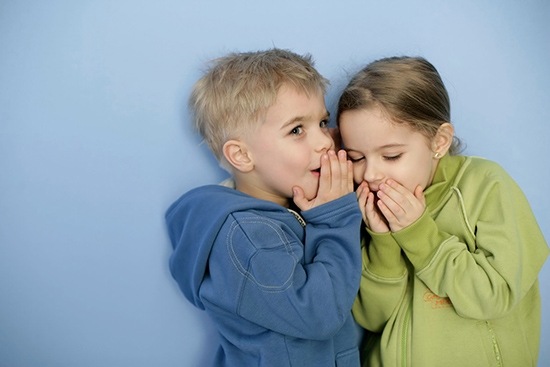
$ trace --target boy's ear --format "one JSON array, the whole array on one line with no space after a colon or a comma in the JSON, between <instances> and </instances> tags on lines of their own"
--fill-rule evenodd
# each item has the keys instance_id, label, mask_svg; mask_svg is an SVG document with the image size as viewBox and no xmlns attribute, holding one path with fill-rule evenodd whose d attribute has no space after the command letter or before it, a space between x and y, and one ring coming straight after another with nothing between
<instances>
[{"instance_id":1,"label":"boy's ear","mask_svg":"<svg viewBox=\"0 0 550 367\"><path fill-rule=\"evenodd\" d=\"M251 171L254 167L253 163L249 155L246 143L238 140L228 140L223 146L223 153L227 161L236 169L242 172L247 172Z\"/></svg>"},{"instance_id":2,"label":"boy's ear","mask_svg":"<svg viewBox=\"0 0 550 367\"><path fill-rule=\"evenodd\" d=\"M449 123L443 123L439 128L433 141L432 148L434 152L434 158L438 159L444 156L450 148L453 141L454 133L454 127Z\"/></svg>"}]
</instances>

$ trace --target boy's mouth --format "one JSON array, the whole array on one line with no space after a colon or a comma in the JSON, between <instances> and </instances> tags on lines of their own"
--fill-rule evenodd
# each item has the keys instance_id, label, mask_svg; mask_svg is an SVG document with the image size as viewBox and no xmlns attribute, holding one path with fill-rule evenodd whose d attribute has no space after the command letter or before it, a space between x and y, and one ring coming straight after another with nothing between
<instances>
[{"instance_id":1,"label":"boy's mouth","mask_svg":"<svg viewBox=\"0 0 550 367\"><path fill-rule=\"evenodd\" d=\"M310 171L317 177L321 176L320 175L320 168L316 169Z\"/></svg>"}]
</instances>

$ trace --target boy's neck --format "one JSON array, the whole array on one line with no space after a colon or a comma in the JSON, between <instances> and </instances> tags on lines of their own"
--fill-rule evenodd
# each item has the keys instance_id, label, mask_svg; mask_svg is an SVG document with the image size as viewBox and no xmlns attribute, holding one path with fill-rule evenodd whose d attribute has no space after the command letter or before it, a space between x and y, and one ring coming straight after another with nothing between
<instances>
[{"instance_id":1,"label":"boy's neck","mask_svg":"<svg viewBox=\"0 0 550 367\"><path fill-rule=\"evenodd\" d=\"M282 206L286 208L290 208L290 199L281 197L267 192L263 190L259 189L258 185L254 184L253 180L249 180L250 176L242 177L242 173L234 175L235 189L246 194L258 199L263 200L269 201Z\"/></svg>"}]
</instances>

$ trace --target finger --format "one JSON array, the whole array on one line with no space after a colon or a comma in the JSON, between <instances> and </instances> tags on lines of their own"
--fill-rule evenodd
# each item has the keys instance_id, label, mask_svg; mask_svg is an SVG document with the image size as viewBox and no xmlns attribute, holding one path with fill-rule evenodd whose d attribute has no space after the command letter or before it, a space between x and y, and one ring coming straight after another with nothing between
<instances>
[{"instance_id":1,"label":"finger","mask_svg":"<svg viewBox=\"0 0 550 367\"><path fill-rule=\"evenodd\" d=\"M347 154L343 149L338 152L338 157L340 177L340 185L342 193L346 194L353 191L353 184L350 189L349 180L349 174L350 172L347 158Z\"/></svg>"},{"instance_id":2,"label":"finger","mask_svg":"<svg viewBox=\"0 0 550 367\"><path fill-rule=\"evenodd\" d=\"M380 190L384 192L387 195L393 198L397 202L402 203L406 200L412 198L414 195L406 188L392 179L389 179L384 183L380 185Z\"/></svg>"},{"instance_id":3,"label":"finger","mask_svg":"<svg viewBox=\"0 0 550 367\"><path fill-rule=\"evenodd\" d=\"M388 197L383 195L383 193L379 191L377 195L379 199L377 202L377 206L384 217L386 218L389 223L391 223L397 220L394 212L395 211L391 209L397 207L397 205Z\"/></svg>"},{"instance_id":4,"label":"finger","mask_svg":"<svg viewBox=\"0 0 550 367\"><path fill-rule=\"evenodd\" d=\"M338 156L340 163L342 179L342 187L345 193L353 192L353 169L351 161L348 160L346 151L341 150L338 152Z\"/></svg>"},{"instance_id":5,"label":"finger","mask_svg":"<svg viewBox=\"0 0 550 367\"><path fill-rule=\"evenodd\" d=\"M358 202L359 207L362 214L363 220L368 225L368 221L366 215L366 207L368 195L369 191L368 192L368 188L369 187L365 188L365 182L363 182L358 188L356 192L357 196Z\"/></svg>"},{"instance_id":6,"label":"finger","mask_svg":"<svg viewBox=\"0 0 550 367\"><path fill-rule=\"evenodd\" d=\"M366 195L368 192L368 186L366 182L364 181L357 187L356 192L356 194L358 201L360 200L361 196L364 196L366 201Z\"/></svg>"},{"instance_id":7,"label":"finger","mask_svg":"<svg viewBox=\"0 0 550 367\"><path fill-rule=\"evenodd\" d=\"M340 164L340 159L339 154L337 155L335 151L331 150L328 153L329 157L331 172L331 190L341 190L341 175L342 173Z\"/></svg>"},{"instance_id":8,"label":"finger","mask_svg":"<svg viewBox=\"0 0 550 367\"><path fill-rule=\"evenodd\" d=\"M297 187L293 187L293 200L296 205L301 211L305 211L309 209L311 205L310 206L310 202L305 196L305 194L302 188L295 186Z\"/></svg>"},{"instance_id":9,"label":"finger","mask_svg":"<svg viewBox=\"0 0 550 367\"><path fill-rule=\"evenodd\" d=\"M330 190L331 169L328 154L323 154L321 157L321 167L320 171L319 192L317 196L318 196L328 190Z\"/></svg>"},{"instance_id":10,"label":"finger","mask_svg":"<svg viewBox=\"0 0 550 367\"><path fill-rule=\"evenodd\" d=\"M366 210L366 214L368 226L372 231L381 233L389 231L388 223L386 218L382 214L377 205L378 201L377 202L373 192L369 192L367 202Z\"/></svg>"},{"instance_id":11,"label":"finger","mask_svg":"<svg viewBox=\"0 0 550 367\"><path fill-rule=\"evenodd\" d=\"M376 215L375 202L375 197L373 193L372 192L368 192L366 206L365 205L367 219L369 219L369 222L373 220L374 219Z\"/></svg>"},{"instance_id":12,"label":"finger","mask_svg":"<svg viewBox=\"0 0 550 367\"><path fill-rule=\"evenodd\" d=\"M412 192L411 192L403 186L393 181L388 180L388 184L381 184L378 196L385 205L399 221L405 220L405 216L414 212L419 205L419 202Z\"/></svg>"},{"instance_id":13,"label":"finger","mask_svg":"<svg viewBox=\"0 0 550 367\"><path fill-rule=\"evenodd\" d=\"M415 188L414 195L420 202L424 207L425 205L425 196L424 196L422 187L419 185Z\"/></svg>"}]
</instances>

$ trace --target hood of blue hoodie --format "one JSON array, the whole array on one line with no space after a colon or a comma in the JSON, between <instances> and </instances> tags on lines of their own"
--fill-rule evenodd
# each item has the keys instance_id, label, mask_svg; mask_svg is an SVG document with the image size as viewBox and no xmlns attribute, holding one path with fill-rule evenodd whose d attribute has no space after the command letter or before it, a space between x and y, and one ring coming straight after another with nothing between
<instances>
[{"instance_id":1,"label":"hood of blue hoodie","mask_svg":"<svg viewBox=\"0 0 550 367\"><path fill-rule=\"evenodd\" d=\"M205 309L199 295L199 289L208 270L208 261L212 247L215 242L221 228L230 214L235 212L252 209L287 212L284 207L267 201L259 200L234 189L218 185L208 185L191 190L182 196L170 206L165 215L170 240L174 251L170 258L170 271L186 298L198 308Z\"/></svg>"}]
</instances>

